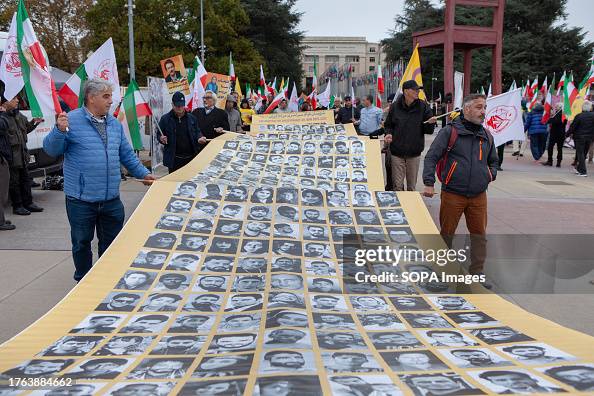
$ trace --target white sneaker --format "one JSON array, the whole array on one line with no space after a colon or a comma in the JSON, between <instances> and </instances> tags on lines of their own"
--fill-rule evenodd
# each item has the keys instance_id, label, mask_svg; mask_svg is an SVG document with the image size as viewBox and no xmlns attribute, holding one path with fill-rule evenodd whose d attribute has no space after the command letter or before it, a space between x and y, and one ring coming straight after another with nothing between
<instances>
[{"instance_id":1,"label":"white sneaker","mask_svg":"<svg viewBox=\"0 0 594 396\"><path fill-rule=\"evenodd\" d=\"M578 173L577 175L581 177L587 177L588 175L584 173Z\"/></svg>"}]
</instances>

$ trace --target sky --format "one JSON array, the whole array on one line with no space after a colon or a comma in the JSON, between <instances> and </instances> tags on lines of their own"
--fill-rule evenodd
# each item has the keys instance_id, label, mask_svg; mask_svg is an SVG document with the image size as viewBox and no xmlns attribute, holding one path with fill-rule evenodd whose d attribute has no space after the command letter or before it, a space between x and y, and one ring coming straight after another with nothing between
<instances>
[{"instance_id":1,"label":"sky","mask_svg":"<svg viewBox=\"0 0 594 396\"><path fill-rule=\"evenodd\" d=\"M388 36L390 30L394 28L394 17L402 11L404 0L371 0L364 2L357 0L297 0L296 9L304 13L301 20L300 29L304 31L306 35L315 36L364 36L371 42L377 42ZM586 38L594 43L594 18L592 18L592 0L569 0L566 11L568 15L566 22L568 26L583 27L587 33Z\"/></svg>"}]
</instances>

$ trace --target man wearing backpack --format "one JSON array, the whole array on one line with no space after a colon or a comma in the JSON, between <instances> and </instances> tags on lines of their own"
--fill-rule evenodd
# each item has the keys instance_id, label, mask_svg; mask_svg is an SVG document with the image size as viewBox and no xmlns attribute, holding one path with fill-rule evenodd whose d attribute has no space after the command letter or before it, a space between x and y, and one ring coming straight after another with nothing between
<instances>
[{"instance_id":1,"label":"man wearing backpack","mask_svg":"<svg viewBox=\"0 0 594 396\"><path fill-rule=\"evenodd\" d=\"M491 135L483 126L486 109L486 96L479 94L471 94L464 98L463 111L451 124L440 130L426 155L424 162L423 180L425 187L423 195L431 198L435 193L434 186L436 169L441 182L440 233L450 247L461 216L465 215L467 227L471 237L471 264L469 270L470 274L482 274L486 251L487 203L486 191L490 182L495 180L498 163L498 154Z\"/></svg>"}]
</instances>

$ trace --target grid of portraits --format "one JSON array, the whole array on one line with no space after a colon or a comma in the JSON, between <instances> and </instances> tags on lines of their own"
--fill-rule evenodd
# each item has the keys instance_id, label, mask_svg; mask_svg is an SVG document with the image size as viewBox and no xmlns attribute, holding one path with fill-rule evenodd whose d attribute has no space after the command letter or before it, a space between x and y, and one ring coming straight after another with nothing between
<instances>
[{"instance_id":1,"label":"grid of portraits","mask_svg":"<svg viewBox=\"0 0 594 396\"><path fill-rule=\"evenodd\" d=\"M127 270L92 313L32 359L2 373L0 378L57 376L77 380L73 389L33 391L33 395L93 394L101 392L108 395L316 395L329 394L341 396L452 395L563 393L594 392L594 365L528 336L485 313L441 282L379 284L356 282L355 273L376 274L388 272L434 272L430 264L409 261L402 268L379 262L370 267L355 267L350 261L352 250L363 243L415 247L417 242L395 192L372 192L365 182L347 190L241 184L201 183L195 179L180 183L164 204L163 212ZM242 152L240 144L250 141L254 151L259 141L241 138L235 148L226 143L232 165ZM293 154L284 152L283 162Z\"/></svg>"}]
</instances>

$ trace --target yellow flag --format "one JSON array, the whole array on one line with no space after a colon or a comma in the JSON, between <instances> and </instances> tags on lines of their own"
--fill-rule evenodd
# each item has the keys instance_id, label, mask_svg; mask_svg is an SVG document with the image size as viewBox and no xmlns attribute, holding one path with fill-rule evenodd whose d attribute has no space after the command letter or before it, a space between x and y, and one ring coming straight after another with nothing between
<instances>
[{"instance_id":1,"label":"yellow flag","mask_svg":"<svg viewBox=\"0 0 594 396\"><path fill-rule=\"evenodd\" d=\"M239 80L236 76L235 82L235 86L234 91L237 92L239 100L240 102L242 99L243 95L241 90L241 86L239 82Z\"/></svg>"},{"instance_id":2,"label":"yellow flag","mask_svg":"<svg viewBox=\"0 0 594 396\"><path fill-rule=\"evenodd\" d=\"M573 121L573 120L577 114L581 113L583 104L587 97L588 90L589 88L589 84L585 84L579 92L577 97L574 100L571 107L571 116L567 118L569 121Z\"/></svg>"},{"instance_id":3,"label":"yellow flag","mask_svg":"<svg viewBox=\"0 0 594 396\"><path fill-rule=\"evenodd\" d=\"M419 86L423 86L423 82L422 78L420 58L418 50L418 43L407 65L406 69L400 82L400 90L402 90L402 84L406 81L411 80L415 80ZM419 93L419 98L426 101L426 95L422 89Z\"/></svg>"}]
</instances>

